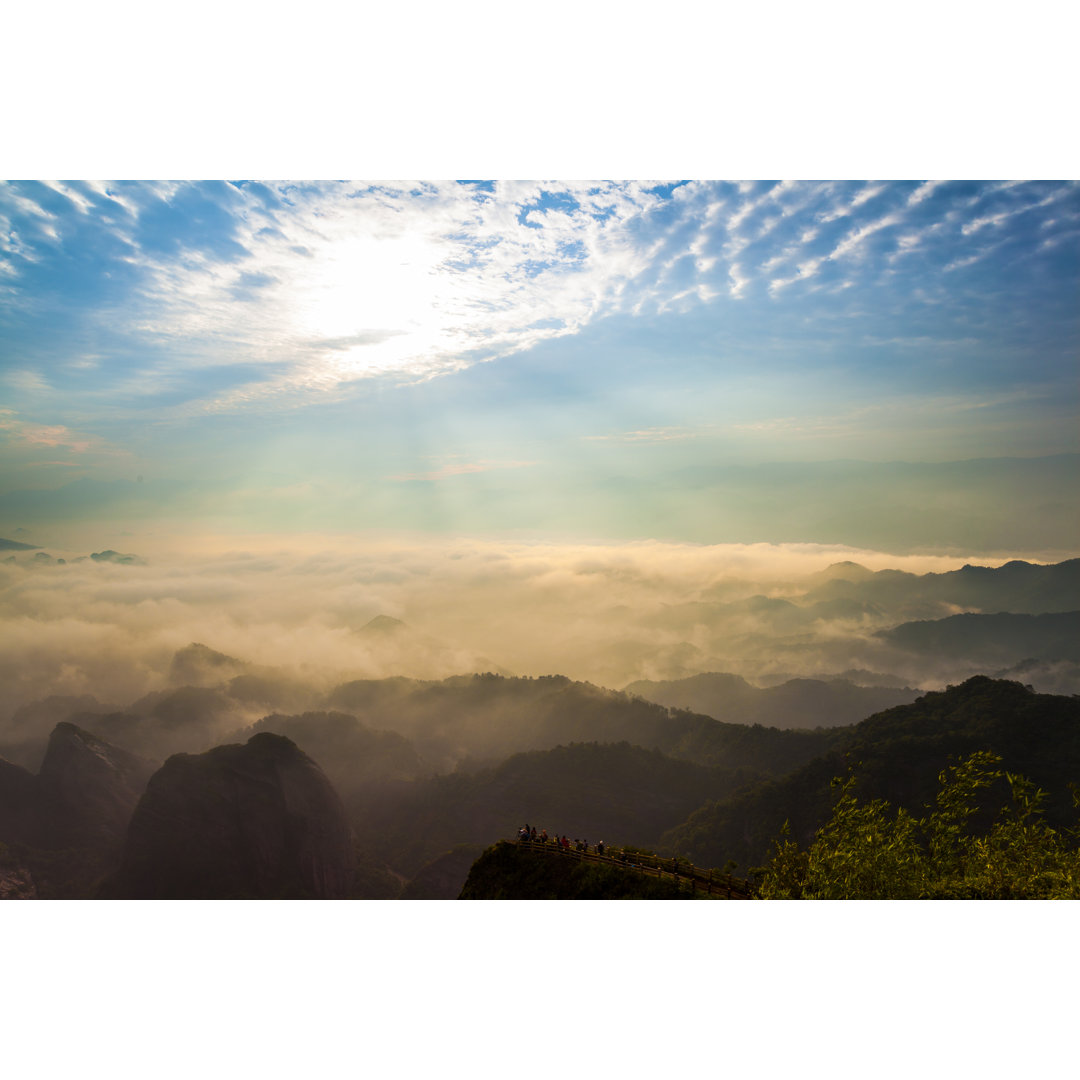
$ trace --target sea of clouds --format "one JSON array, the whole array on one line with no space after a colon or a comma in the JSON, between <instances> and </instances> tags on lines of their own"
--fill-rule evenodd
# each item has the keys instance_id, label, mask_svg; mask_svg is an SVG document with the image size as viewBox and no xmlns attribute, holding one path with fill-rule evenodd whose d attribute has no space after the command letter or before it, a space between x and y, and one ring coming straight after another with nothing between
<instances>
[{"instance_id":1,"label":"sea of clouds","mask_svg":"<svg viewBox=\"0 0 1080 1080\"><path fill-rule=\"evenodd\" d=\"M47 695L91 694L103 702L123 703L174 684L173 656L192 642L323 689L349 679L399 675L432 679L483 670L519 675L561 674L617 689L638 678L677 678L703 671L732 671L753 679L779 672L812 675L858 668L888 672L925 687L964 674L901 654L872 634L913 616L943 617L956 609L843 612L811 617L799 602L832 564L851 561L873 570L890 568L920 573L958 569L964 558L909 556L811 544L698 545L651 542L619 544L521 543L467 540L320 538L192 538L179 545L143 543L133 562L94 560L79 552L48 551L51 561L25 551L0 566L0 716Z\"/></svg>"}]
</instances>

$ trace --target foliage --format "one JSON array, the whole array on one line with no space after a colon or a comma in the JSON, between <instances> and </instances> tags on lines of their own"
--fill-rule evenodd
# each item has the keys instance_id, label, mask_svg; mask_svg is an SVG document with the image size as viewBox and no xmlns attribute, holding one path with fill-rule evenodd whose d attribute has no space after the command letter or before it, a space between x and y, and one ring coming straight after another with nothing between
<instances>
[{"instance_id":1,"label":"foliage","mask_svg":"<svg viewBox=\"0 0 1080 1080\"><path fill-rule=\"evenodd\" d=\"M733 858L744 866L760 864L772 855L775 840L785 820L790 823L792 839L807 847L831 814L836 795L829 782L837 775L844 775L852 762L860 762L854 792L864 801L880 798L917 816L936 798L938 774L950 764L986 748L1001 756L1003 770L1030 778L1047 794L1041 805L1047 824L1060 829L1074 820L1068 784L1080 777L1080 698L1035 693L1019 683L976 676L957 686L924 695L914 703L889 709L836 734L845 740L783 777L750 784L729 797L703 806L660 839L661 846L683 852L699 864L719 864ZM979 790L979 806L971 820L985 833L1009 788L1003 774L991 787Z\"/></svg>"},{"instance_id":2,"label":"foliage","mask_svg":"<svg viewBox=\"0 0 1080 1080\"><path fill-rule=\"evenodd\" d=\"M525 820L552 835L587 838L592 847L602 838L610 844L626 836L642 844L654 844L663 831L684 818L701 803L734 790L736 782L731 770L699 766L624 742L612 744L573 744L515 755L495 766L469 774L457 773L415 783L393 804L386 800L375 806L360 825L367 844L398 871L409 876L457 843L487 843L492 836L514 836Z\"/></svg>"},{"instance_id":3,"label":"foliage","mask_svg":"<svg viewBox=\"0 0 1080 1080\"><path fill-rule=\"evenodd\" d=\"M687 884L629 869L575 860L561 856L532 853L513 843L502 841L485 851L473 866L459 899L468 900L507 900L528 899L581 900L648 899L705 899L701 892L694 894Z\"/></svg>"},{"instance_id":4,"label":"foliage","mask_svg":"<svg viewBox=\"0 0 1080 1080\"><path fill-rule=\"evenodd\" d=\"M766 899L1028 899L1080 898L1080 854L1074 840L1047 825L1042 817L1046 795L1029 780L1000 770L1001 757L989 751L979 751L939 774L940 789L933 809L918 819L902 807L894 810L886 800L876 798L860 802L855 792L857 779L854 771L832 783L840 791L831 817L818 831L808 850L801 849L784 827L772 859L762 872L759 894ZM980 796L1002 778L1009 784L1010 800L984 836L970 828L979 807Z\"/></svg>"}]
</instances>

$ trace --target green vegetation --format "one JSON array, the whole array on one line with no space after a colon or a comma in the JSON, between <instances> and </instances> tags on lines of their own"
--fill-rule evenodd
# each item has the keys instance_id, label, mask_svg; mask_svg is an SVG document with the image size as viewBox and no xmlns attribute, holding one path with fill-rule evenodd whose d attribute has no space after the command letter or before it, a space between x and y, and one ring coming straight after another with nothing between
<instances>
[{"instance_id":1,"label":"green vegetation","mask_svg":"<svg viewBox=\"0 0 1080 1080\"><path fill-rule=\"evenodd\" d=\"M799 732L727 723L560 678L529 679L472 676L425 684L400 679L348 684L349 695L374 703L363 720L345 713L271 714L255 725L254 740L313 748L304 775L318 762L344 804L333 812L354 858L343 858L338 893L356 898L457 897L475 857L496 837L513 837L525 820L550 833L616 844L642 868L675 859L726 875L769 863L762 879L767 896L1004 897L1076 896L1076 811L1069 787L1080 779L1080 697L1038 694L1019 683L980 677L873 715L854 727ZM96 895L117 874L125 826L151 767L66 721L56 724L39 776L0 759L0 835L16 868L31 874L39 896L62 898ZM515 870L506 888L521 896L641 896L682 883L654 877L643 888L603 874L627 868L571 858L546 871L531 862ZM248 864L253 822L262 822L262 848L275 849L281 808L257 784L242 815L208 834L237 841L207 873L212 877ZM137 713L90 716L99 728L154 721L170 732L183 704L210 709L214 701L189 688L146 698ZM164 874L186 853L194 874L206 854L206 840L195 841L187 809L178 815ZM221 778L196 784L195 803L207 811L221 802ZM417 749L419 742L460 767L442 775ZM256 889L260 895L308 894L310 886L286 887L274 879ZM548 742L580 728L594 734L596 741ZM394 712L407 733L371 726ZM192 757L184 753L162 768L159 777ZM218 883L214 896L249 888ZM221 746L207 753L215 759L240 747ZM484 883L485 895L502 889L492 877ZM500 747L528 745L504 758ZM197 720L200 738L210 721Z\"/></svg>"},{"instance_id":2,"label":"green vegetation","mask_svg":"<svg viewBox=\"0 0 1080 1080\"><path fill-rule=\"evenodd\" d=\"M742 782L732 770L704 767L623 742L602 744L573 743L548 750L516 754L498 765L471 773L456 773L415 783L396 803L373 804L366 818L353 824L364 843L394 868L411 877L426 864L459 843L488 843L494 837L512 837L526 820L550 832L612 843L627 837L640 844L654 846L662 833L682 820L705 800L733 793Z\"/></svg>"},{"instance_id":3,"label":"green vegetation","mask_svg":"<svg viewBox=\"0 0 1080 1080\"><path fill-rule=\"evenodd\" d=\"M341 685L328 696L328 704L363 718L365 725L406 736L423 759L439 771L451 771L464 756L495 763L519 752L549 749L575 742L628 743L696 764L744 770L748 778L760 774L781 776L839 743L842 731L796 731L746 724L733 724L683 710L673 710L640 698L561 677L521 678L485 674L429 682L401 679L363 680Z\"/></svg>"},{"instance_id":4,"label":"green vegetation","mask_svg":"<svg viewBox=\"0 0 1080 1080\"><path fill-rule=\"evenodd\" d=\"M743 867L763 864L773 852L775 839L786 820L794 840L806 847L832 814L835 799L829 781L858 762L852 793L865 802L880 798L915 815L935 799L938 775L950 765L982 749L997 754L1009 773L1028 777L1046 793L1040 806L1049 825L1062 829L1075 817L1068 785L1080 779L1080 698L1035 693L1019 683L976 676L959 686L927 694L911 704L892 708L836 733L841 741L786 776L749 785L725 799L703 805L662 837L660 847L684 855L701 865L721 865L730 860ZM997 796L984 789L975 820L980 829L988 830L1007 785L1001 779Z\"/></svg>"},{"instance_id":5,"label":"green vegetation","mask_svg":"<svg viewBox=\"0 0 1080 1080\"><path fill-rule=\"evenodd\" d=\"M531 899L554 900L688 900L696 897L687 885L669 878L652 876L630 869L576 860L555 854L537 853L515 843L503 841L485 851L473 866L459 900L510 900ZM697 892L697 898L704 898L704 894Z\"/></svg>"},{"instance_id":6,"label":"green vegetation","mask_svg":"<svg viewBox=\"0 0 1080 1080\"><path fill-rule=\"evenodd\" d=\"M51 849L16 842L7 844L5 852L0 852L0 857L26 869L32 875L39 899L81 899L94 897L102 881L118 860L119 852L115 849L90 848L85 846Z\"/></svg>"},{"instance_id":7,"label":"green vegetation","mask_svg":"<svg viewBox=\"0 0 1080 1080\"><path fill-rule=\"evenodd\" d=\"M856 775L832 781L840 793L832 814L806 851L786 835L777 842L775 855L762 874L760 896L773 899L1080 899L1080 854L1076 843L1080 831L1064 834L1048 826L1042 816L1046 795L1028 779L1003 772L999 755L983 750L941 773L936 807L920 819L880 798L860 802L855 793ZM970 830L980 808L980 794L991 789L1002 779L1008 783L1011 798L984 836ZM1080 806L1080 796L1074 788L1074 799Z\"/></svg>"}]
</instances>

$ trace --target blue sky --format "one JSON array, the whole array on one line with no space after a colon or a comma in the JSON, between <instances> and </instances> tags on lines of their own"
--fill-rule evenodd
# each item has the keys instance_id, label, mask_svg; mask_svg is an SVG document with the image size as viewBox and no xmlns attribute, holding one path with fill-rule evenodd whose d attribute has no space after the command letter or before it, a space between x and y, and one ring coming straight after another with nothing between
<instances>
[{"instance_id":1,"label":"blue sky","mask_svg":"<svg viewBox=\"0 0 1080 1080\"><path fill-rule=\"evenodd\" d=\"M1080 185L1074 182L543 182L235 183L10 183L0 186L0 523L8 534L94 520L137 532L166 522L226 529L385 530L694 541L872 543L884 550L1064 550L1075 544L1076 444ZM1016 459L1007 469L978 466L986 459Z\"/></svg>"}]
</instances>

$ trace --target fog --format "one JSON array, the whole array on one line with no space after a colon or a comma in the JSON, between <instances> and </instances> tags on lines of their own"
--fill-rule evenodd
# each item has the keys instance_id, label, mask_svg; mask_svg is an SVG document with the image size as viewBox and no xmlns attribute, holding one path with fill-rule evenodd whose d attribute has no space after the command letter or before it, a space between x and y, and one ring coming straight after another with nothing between
<instances>
[{"instance_id":1,"label":"fog","mask_svg":"<svg viewBox=\"0 0 1080 1080\"><path fill-rule=\"evenodd\" d=\"M865 668L927 688L967 676L971 666L912 656L872 635L906 620L936 618L979 608L911 597L888 605L819 598L827 567L842 562L919 574L957 569L965 559L909 556L822 545L539 544L468 540L349 541L327 537L223 543L208 537L187 542L182 552L144 538L131 563L93 559L88 551L19 552L0 567L0 717L48 695L92 695L103 703L126 704L148 693L189 682L209 686L222 681L223 671L173 666L176 652L195 641L243 663L226 673L271 673L322 692L345 680L401 675L429 679L484 670L517 675L561 674L614 689L636 680L677 678L705 671L731 671L753 680L784 674L812 676Z\"/></svg>"}]
</instances>

